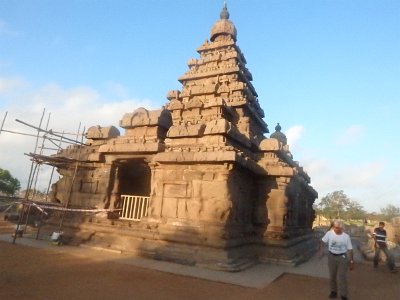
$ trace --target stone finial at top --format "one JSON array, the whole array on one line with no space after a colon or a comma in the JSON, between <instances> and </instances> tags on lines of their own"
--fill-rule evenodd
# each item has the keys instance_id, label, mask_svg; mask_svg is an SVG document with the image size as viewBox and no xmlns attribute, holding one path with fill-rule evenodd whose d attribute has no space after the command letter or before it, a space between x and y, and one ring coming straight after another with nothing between
<instances>
[{"instance_id":1,"label":"stone finial at top","mask_svg":"<svg viewBox=\"0 0 400 300\"><path fill-rule=\"evenodd\" d=\"M220 18L223 19L229 19L229 13L227 8L227 4L226 0L224 2L224 6L220 14Z\"/></svg>"},{"instance_id":2,"label":"stone finial at top","mask_svg":"<svg viewBox=\"0 0 400 300\"><path fill-rule=\"evenodd\" d=\"M279 123L278 122L275 128L275 132L271 134L270 138L274 138L276 139L284 145L287 145L287 139L286 135L281 132L281 127Z\"/></svg>"},{"instance_id":3,"label":"stone finial at top","mask_svg":"<svg viewBox=\"0 0 400 300\"><path fill-rule=\"evenodd\" d=\"M235 27L233 23L229 20L229 16L230 16L228 11L226 1L224 1L224 6L220 14L220 18L213 26L211 30L211 37L210 39L213 43L218 37L223 36L230 36L235 42L236 40L237 32Z\"/></svg>"}]
</instances>

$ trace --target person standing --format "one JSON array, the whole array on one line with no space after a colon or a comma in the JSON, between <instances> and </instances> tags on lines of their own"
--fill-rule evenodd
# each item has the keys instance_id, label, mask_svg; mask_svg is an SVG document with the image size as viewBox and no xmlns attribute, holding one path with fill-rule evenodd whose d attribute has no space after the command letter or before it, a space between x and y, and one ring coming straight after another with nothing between
<instances>
[{"instance_id":1,"label":"person standing","mask_svg":"<svg viewBox=\"0 0 400 300\"><path fill-rule=\"evenodd\" d=\"M351 271L354 268L353 249L350 236L343 231L343 223L337 219L333 223L332 230L330 230L321 238L318 254L322 257L324 244L326 244L329 252L328 257L328 264L330 279L330 291L329 298L337 298L338 290L342 300L348 300L348 286L347 271L349 266Z\"/></svg>"},{"instance_id":2,"label":"person standing","mask_svg":"<svg viewBox=\"0 0 400 300\"><path fill-rule=\"evenodd\" d=\"M379 227L375 228L374 231L373 235L375 242L375 246L374 267L377 269L381 250L383 251L386 257L387 264L389 268L392 273L396 273L397 271L395 268L395 264L394 259L389 250L387 246L387 244L386 240L387 234L385 228L384 230L385 224L384 222L379 222Z\"/></svg>"}]
</instances>

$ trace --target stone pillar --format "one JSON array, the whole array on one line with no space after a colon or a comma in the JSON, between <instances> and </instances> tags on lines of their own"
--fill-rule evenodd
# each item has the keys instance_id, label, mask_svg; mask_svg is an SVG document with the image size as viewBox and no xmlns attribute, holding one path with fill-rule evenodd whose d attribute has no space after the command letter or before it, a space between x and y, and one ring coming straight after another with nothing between
<instances>
[{"instance_id":1,"label":"stone pillar","mask_svg":"<svg viewBox=\"0 0 400 300\"><path fill-rule=\"evenodd\" d=\"M113 163L111 170L110 179L111 177L110 183L112 186L110 196L110 208L115 209L119 208L121 199L120 191L119 172L119 164L117 163Z\"/></svg>"},{"instance_id":2,"label":"stone pillar","mask_svg":"<svg viewBox=\"0 0 400 300\"><path fill-rule=\"evenodd\" d=\"M288 199L286 195L286 189L282 188L273 189L269 192L268 197L267 203L268 215L269 222L266 233L267 237L281 239L286 237L285 229L286 231L286 220L288 209L287 207Z\"/></svg>"}]
</instances>

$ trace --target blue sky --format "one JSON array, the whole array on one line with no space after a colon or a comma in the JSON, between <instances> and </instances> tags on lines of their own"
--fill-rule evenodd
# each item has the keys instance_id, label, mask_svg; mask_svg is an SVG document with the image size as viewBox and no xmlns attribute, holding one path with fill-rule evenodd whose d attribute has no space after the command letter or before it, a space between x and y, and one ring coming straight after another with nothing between
<instances>
[{"instance_id":1,"label":"blue sky","mask_svg":"<svg viewBox=\"0 0 400 300\"><path fill-rule=\"evenodd\" d=\"M397 155L400 145L398 136L400 105L400 0L227 0L230 17L238 31L238 44L247 59L247 66L253 75L253 81L271 133L278 121L289 138L291 152L310 175L313 185L321 197L334 190L343 190L351 198L358 201L369 211L378 211L390 203L400 207L400 164ZM51 114L49 128L76 132L80 121L86 127L94 125L117 125L123 114L139 107L158 108L167 102L165 96L169 90L181 88L177 78L187 72L187 59L199 57L195 49L209 38L211 26L218 20L223 0L154 0L138 1L40 0L22 1L0 0L0 119L9 112L3 129L34 132L15 122L16 118L37 126L44 108ZM0 136L0 167L8 169L26 185L28 160L24 153L33 151L34 139L2 132Z\"/></svg>"}]
</instances>

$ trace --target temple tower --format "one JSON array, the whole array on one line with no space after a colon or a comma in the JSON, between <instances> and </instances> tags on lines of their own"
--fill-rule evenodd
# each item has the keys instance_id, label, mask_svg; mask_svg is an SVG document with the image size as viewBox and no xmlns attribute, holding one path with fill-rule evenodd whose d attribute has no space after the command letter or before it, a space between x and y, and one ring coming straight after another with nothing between
<instances>
[{"instance_id":1,"label":"temple tower","mask_svg":"<svg viewBox=\"0 0 400 300\"><path fill-rule=\"evenodd\" d=\"M225 4L218 20L212 27L210 37L197 50L199 57L188 60L188 71L179 78L182 88L167 93L168 103L160 110L150 111L140 108L123 116L120 125L125 131L122 137L115 128L108 129L93 127L88 132L86 145L60 151L56 158L74 158L57 167L64 177L53 187L53 198L63 202L70 198L74 206L104 208L121 212L108 215L106 219L71 225L78 230L94 230L88 243L102 245L155 258L231 271L241 270L256 262L274 261L289 264L296 264L308 258L313 251L312 224L314 213L312 205L318 194L310 185L310 178L293 158L279 124L271 136L267 139L268 128L264 118L245 58L237 44L237 32ZM129 208L139 206L141 212L138 216ZM59 160L49 159L53 163Z\"/></svg>"},{"instance_id":2,"label":"temple tower","mask_svg":"<svg viewBox=\"0 0 400 300\"><path fill-rule=\"evenodd\" d=\"M301 227L297 219L303 203L287 194L292 189L299 198L301 188L297 183L308 185L309 180L303 171L298 177L298 165L293 163L285 141L276 138L280 134L274 133L269 140L263 135L269 131L263 119L264 114L259 105L258 96L252 84L252 75L246 67L246 60L236 42L237 34L235 26L229 19L229 14L225 3L219 19L212 27L210 39L205 41L197 50L201 57L189 59L187 72L179 78L183 89L170 91L167 96L169 102L165 107L171 112L172 124L165 139L166 151L154 155L153 186L148 220L150 228L156 228L161 240L169 240L165 246L154 246L154 241L146 241L144 249L166 259L186 259L194 263L224 266L228 270L240 269L256 259L279 260L291 261L290 254L285 251L264 251L265 244L287 249L287 240L311 231L308 225ZM315 195L311 193L307 198L307 215L311 210ZM314 217L309 215L306 224Z\"/></svg>"},{"instance_id":3,"label":"temple tower","mask_svg":"<svg viewBox=\"0 0 400 300\"><path fill-rule=\"evenodd\" d=\"M178 79L182 84L182 90L169 91L167 98L171 101L166 107L172 112L173 125L168 134L169 139L168 144L173 148L182 143L186 145L187 141L181 139L188 136L192 137L192 142L199 147L204 146L209 147L214 145L226 150L232 146L250 157L255 158L251 153L258 148L260 141L264 138L263 134L268 132L267 124L263 121L264 113L259 104L256 92L252 84L252 75L246 67L246 61L240 49L236 44L237 34L235 26L229 19L229 14L225 3L219 19L214 25L211 30L210 40L206 40L197 50L200 55L198 59L193 58L188 61L189 70ZM219 137L210 139L210 135Z\"/></svg>"}]
</instances>

